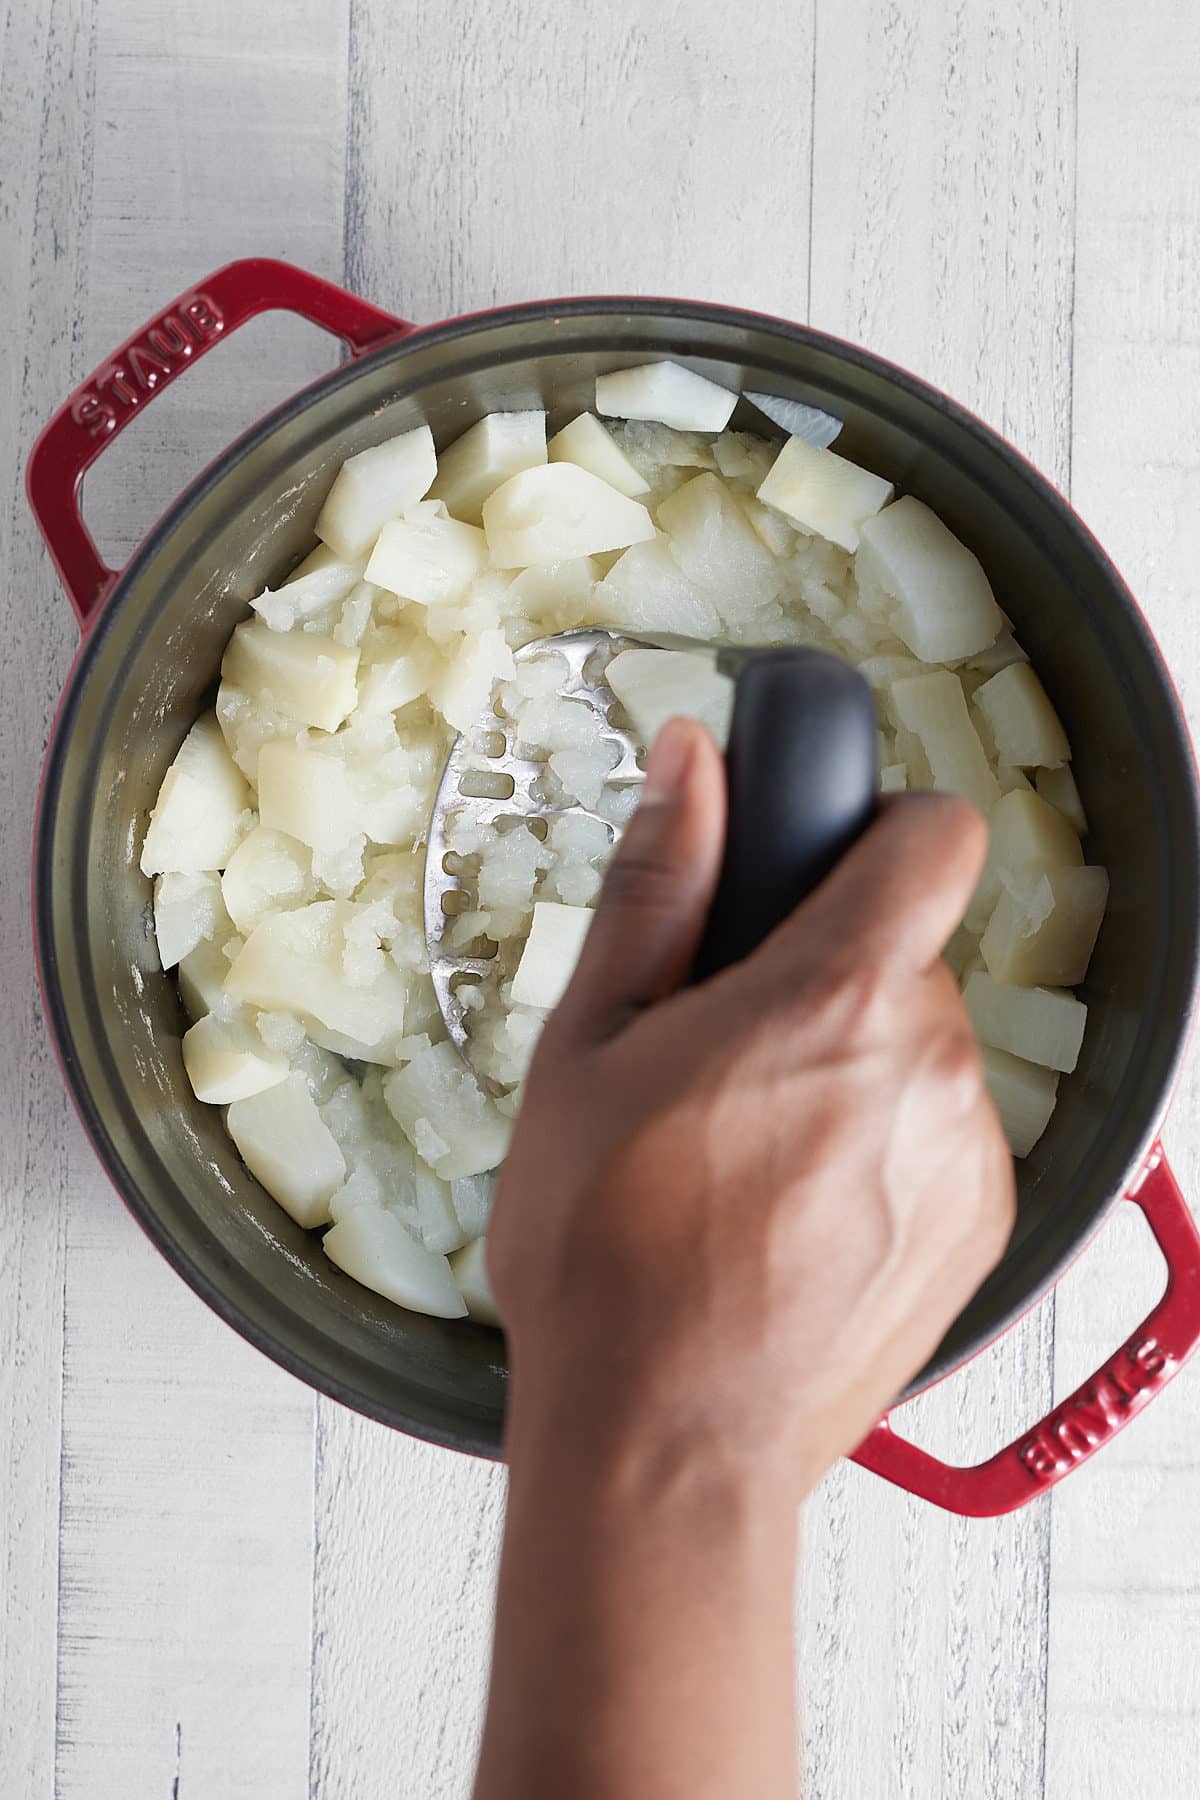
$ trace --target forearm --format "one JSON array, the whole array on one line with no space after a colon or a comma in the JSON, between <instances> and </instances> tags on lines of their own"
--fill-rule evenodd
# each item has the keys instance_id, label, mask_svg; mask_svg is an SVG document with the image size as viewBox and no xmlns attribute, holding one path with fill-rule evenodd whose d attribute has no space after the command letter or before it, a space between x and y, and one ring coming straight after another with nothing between
<instances>
[{"instance_id":1,"label":"forearm","mask_svg":"<svg viewBox=\"0 0 1200 1800\"><path fill-rule=\"evenodd\" d=\"M564 1395L563 1404L525 1415L517 1402L509 1437L509 1510L498 1598L493 1674L476 1800L527 1800L533 1795L579 1800L715 1800L742 1793L764 1800L792 1800L796 1790L792 1612L796 1517L787 1486L760 1469L739 1466L693 1438L672 1442L669 1434L635 1420L613 1421Z\"/></svg>"}]
</instances>

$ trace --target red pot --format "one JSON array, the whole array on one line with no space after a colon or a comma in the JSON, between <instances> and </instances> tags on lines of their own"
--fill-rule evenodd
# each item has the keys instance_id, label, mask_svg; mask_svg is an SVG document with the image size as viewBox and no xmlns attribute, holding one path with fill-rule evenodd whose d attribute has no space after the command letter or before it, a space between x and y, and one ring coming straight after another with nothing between
<instances>
[{"instance_id":1,"label":"red pot","mask_svg":"<svg viewBox=\"0 0 1200 1800\"><path fill-rule=\"evenodd\" d=\"M1194 762L1176 696L1144 620L1113 567L1062 498L999 437L934 389L863 351L797 325L726 308L672 301L595 299L525 304L418 330L323 281L279 262L252 260L228 265L166 308L67 400L35 445L28 472L30 502L84 631L47 756L35 851L35 933L46 1008L68 1083L100 1158L137 1219L193 1288L251 1341L306 1381L368 1414L432 1440L484 1455L499 1453L506 1377L500 1338L480 1327L406 1314L343 1277L242 1167L215 1111L192 1099L178 1049L184 1022L174 982L157 968L147 883L136 866L142 828L165 769L212 685L225 641L249 598L311 548L313 522L334 468L349 454L425 419L443 444L490 407L547 405L564 419L591 404L595 373L662 354L678 357L728 385L794 395L845 417L846 451L931 503L982 559L1067 724L1092 833L1090 852L1111 871L1111 902L1084 992L1091 1011L1083 1053L1042 1142L1021 1167L1021 1219L1004 1260L956 1322L910 1393L960 1367L1048 1289L1123 1194L1141 1207L1169 1266L1164 1298L1093 1379L1020 1440L976 1468L950 1468L896 1436L885 1417L856 1453L859 1462L950 1510L977 1515L1001 1514L1040 1494L1114 1435L1176 1372L1200 1338L1200 1238L1156 1141L1196 995L1200 843ZM352 358L234 443L179 499L120 573L105 567L83 523L77 498L83 473L136 412L240 323L271 308L294 311L344 340Z\"/></svg>"}]
</instances>

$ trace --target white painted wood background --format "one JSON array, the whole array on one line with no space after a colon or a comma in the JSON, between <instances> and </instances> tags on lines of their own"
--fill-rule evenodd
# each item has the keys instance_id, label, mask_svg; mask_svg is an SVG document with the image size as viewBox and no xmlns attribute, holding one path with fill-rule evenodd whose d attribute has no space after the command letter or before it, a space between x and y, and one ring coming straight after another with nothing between
<instances>
[{"instance_id":1,"label":"white painted wood background","mask_svg":"<svg viewBox=\"0 0 1200 1800\"><path fill-rule=\"evenodd\" d=\"M1142 595L1195 720L1200 713L1200 645L1191 616L1200 551L1200 16L1190 0L954 0L607 0L441 0L6 0L0 11L0 560L6 651L0 670L0 811L5 843L0 949L0 1794L7 1800L428 1800L468 1795L483 1687L504 1475L393 1435L311 1395L220 1326L147 1247L93 1165L53 1067L33 988L24 868L38 763L75 634L20 494L21 465L37 428L74 381L163 301L232 255L282 254L417 320L550 292L673 291L811 319L931 376L1000 427L1074 497ZM1129 1794L1195 1800L1200 1772L1200 1369L1046 1503L994 1525L955 1522L851 1468L837 1469L807 1508L798 1592L798 1676L811 1800L1076 1800ZM1099 1361L1154 1291L1154 1259L1137 1224L1120 1217L1058 1291L1008 1342L911 1412L922 1441L966 1459L1010 1436ZM120 555L212 449L330 360L330 345L305 328L258 323L163 399L108 457L87 498L101 541ZM1167 1136L1185 1186L1200 1195L1200 1092L1193 1062Z\"/></svg>"}]
</instances>

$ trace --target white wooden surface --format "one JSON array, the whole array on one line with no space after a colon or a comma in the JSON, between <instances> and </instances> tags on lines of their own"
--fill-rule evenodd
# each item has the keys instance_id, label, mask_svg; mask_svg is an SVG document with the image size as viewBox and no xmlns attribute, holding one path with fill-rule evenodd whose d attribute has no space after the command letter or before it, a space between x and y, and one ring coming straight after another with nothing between
<instances>
[{"instance_id":1,"label":"white wooden surface","mask_svg":"<svg viewBox=\"0 0 1200 1800\"><path fill-rule=\"evenodd\" d=\"M160 302L230 255L288 255L415 319L553 291L675 291L810 318L932 376L997 424L1073 495L1141 593L1194 717L1200 710L1200 654L1189 610L1200 553L1200 171L1195 86L1200 30L1191 0L1089 0L1075 18L1068 0L757 0L757 4L446 0L437 8L377 0L9 0L0 17L0 601L9 613L0 693L0 811L6 847L0 941L0 1795L118 1800L427 1800L469 1793L503 1502L503 1473L390 1435L311 1395L224 1330L150 1252L93 1167L47 1051L31 975L24 862L38 763L74 634L20 495L23 453L66 388ZM952 1521L848 1467L832 1475L807 1510L797 1618L807 1789L814 1800L1083 1800L1131 1792L1192 1800L1200 1745L1200 1377L1193 1371L1049 1503L994 1525ZM1135 1221L1119 1220L1044 1308L977 1366L911 1410L906 1428L949 1455L983 1454L1098 1362L1153 1291L1155 1262ZM209 451L330 359L315 333L256 326L164 397L87 488L102 542L120 556ZM1188 1075L1167 1140L1186 1184L1200 1192L1197 1076Z\"/></svg>"}]
</instances>

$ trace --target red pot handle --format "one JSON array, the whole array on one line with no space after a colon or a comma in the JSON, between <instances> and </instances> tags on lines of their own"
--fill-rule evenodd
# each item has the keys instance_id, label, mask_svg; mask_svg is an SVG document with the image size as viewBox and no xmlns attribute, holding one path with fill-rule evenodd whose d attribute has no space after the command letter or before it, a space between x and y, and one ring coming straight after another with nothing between
<instances>
[{"instance_id":1,"label":"red pot handle","mask_svg":"<svg viewBox=\"0 0 1200 1800\"><path fill-rule=\"evenodd\" d=\"M26 481L31 508L81 625L86 629L118 577L102 560L80 511L80 486L85 473L105 447L154 397L231 332L265 310L289 310L342 339L355 357L412 331L414 327L321 278L283 261L252 257L229 263L177 298L137 332L65 401L39 436L29 459Z\"/></svg>"},{"instance_id":2,"label":"red pot handle","mask_svg":"<svg viewBox=\"0 0 1200 1800\"><path fill-rule=\"evenodd\" d=\"M855 1453L853 1460L906 1490L953 1513L971 1517L995 1517L1013 1511L1049 1489L1113 1438L1174 1376L1200 1341L1200 1232L1158 1144L1137 1181L1125 1197L1141 1208L1167 1263L1167 1283L1161 1300L1115 1355L1035 1427L987 1461L971 1467L948 1466L895 1433L886 1414Z\"/></svg>"}]
</instances>

